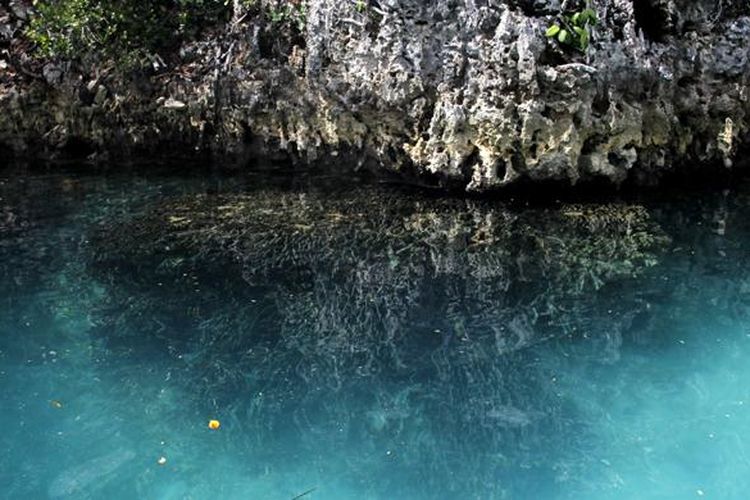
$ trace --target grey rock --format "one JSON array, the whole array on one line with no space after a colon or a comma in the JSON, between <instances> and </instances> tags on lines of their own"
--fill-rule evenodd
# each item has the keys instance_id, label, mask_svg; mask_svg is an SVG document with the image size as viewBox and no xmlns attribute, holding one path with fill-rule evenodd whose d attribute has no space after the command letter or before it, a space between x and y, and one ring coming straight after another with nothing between
<instances>
[{"instance_id":1,"label":"grey rock","mask_svg":"<svg viewBox=\"0 0 750 500\"><path fill-rule=\"evenodd\" d=\"M31 14L32 10L31 3L26 1L20 0L10 0L7 4L10 11L15 17L21 20L27 20Z\"/></svg>"},{"instance_id":2,"label":"grey rock","mask_svg":"<svg viewBox=\"0 0 750 500\"><path fill-rule=\"evenodd\" d=\"M55 86L61 83L63 75L63 70L57 65L53 63L48 63L43 66L42 71L43 76L47 84L51 86Z\"/></svg>"},{"instance_id":3,"label":"grey rock","mask_svg":"<svg viewBox=\"0 0 750 500\"><path fill-rule=\"evenodd\" d=\"M94 105L99 106L103 105L107 97L108 92L106 88L102 85L98 85L94 97Z\"/></svg>"},{"instance_id":4,"label":"grey rock","mask_svg":"<svg viewBox=\"0 0 750 500\"><path fill-rule=\"evenodd\" d=\"M172 109L176 110L183 109L188 105L181 101L175 99L169 96L162 104L164 108L168 109Z\"/></svg>"},{"instance_id":5,"label":"grey rock","mask_svg":"<svg viewBox=\"0 0 750 500\"><path fill-rule=\"evenodd\" d=\"M750 50L750 5L744 0L639 0L599 0L594 3L600 19L588 54L565 51L543 36L561 3L529 0L437 0L428 5L420 0L371 0L361 13L351 2L309 0L306 31L297 37L242 11L219 38L194 42L180 49L183 69L194 76L154 79L147 92L119 80L106 83L115 97L117 113L129 116L85 115L71 105L62 110L26 103L20 127L11 114L0 112L0 142L61 144L55 133L44 135L59 122L49 117L64 113L69 133L91 138L95 147L158 151L171 142L242 162L250 155L284 153L301 164L339 155L336 162L411 174L476 191L491 190L523 180L572 182L601 178L617 183L633 177L651 182L667 171L699 164L736 164L750 144ZM176 96L153 107L153 95ZM64 75L71 93L78 84L75 76ZM0 92L0 110L6 110L10 100ZM729 120L733 125L729 139L724 126ZM60 75L44 73L49 82Z\"/></svg>"},{"instance_id":6,"label":"grey rock","mask_svg":"<svg viewBox=\"0 0 750 500\"><path fill-rule=\"evenodd\" d=\"M100 488L107 481L111 479L113 473L135 458L136 454L131 449L119 449L108 454L91 459L64 471L55 478L49 487L48 493L50 498L64 498L79 497L93 490Z\"/></svg>"}]
</instances>

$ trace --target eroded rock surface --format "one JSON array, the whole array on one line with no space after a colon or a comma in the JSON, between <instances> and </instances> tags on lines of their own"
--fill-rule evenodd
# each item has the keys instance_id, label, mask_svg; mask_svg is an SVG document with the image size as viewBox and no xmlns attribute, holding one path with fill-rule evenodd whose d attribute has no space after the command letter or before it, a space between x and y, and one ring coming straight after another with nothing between
<instances>
[{"instance_id":1,"label":"eroded rock surface","mask_svg":"<svg viewBox=\"0 0 750 500\"><path fill-rule=\"evenodd\" d=\"M89 154L107 152L116 157L155 152L165 155L195 151L244 164L253 155L284 153L300 163L324 160L354 168L362 166L414 174L424 179L461 186L470 191L485 191L525 179L575 181L602 177L618 183L629 177L652 182L663 171L698 164L736 166L748 144L750 4L743 0L597 0L594 4L600 19L588 54L564 51L543 35L561 6L559 1L504 0L476 1L369 0L363 9L351 2L309 0L305 31L301 33L283 33L261 16L236 16L236 22L182 48L168 67L135 84L106 73L86 73L65 62L47 62L33 79L9 55L24 22L16 12L0 7L0 63L9 67L0 78L0 148L18 152L76 150Z\"/></svg>"}]
</instances>

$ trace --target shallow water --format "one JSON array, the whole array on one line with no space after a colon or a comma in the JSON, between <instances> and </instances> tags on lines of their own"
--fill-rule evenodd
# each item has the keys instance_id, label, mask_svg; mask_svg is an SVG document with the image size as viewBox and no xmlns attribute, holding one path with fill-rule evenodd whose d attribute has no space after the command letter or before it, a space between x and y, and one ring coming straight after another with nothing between
<instances>
[{"instance_id":1,"label":"shallow water","mask_svg":"<svg viewBox=\"0 0 750 500\"><path fill-rule=\"evenodd\" d=\"M398 188L336 178L257 174L239 178L134 174L32 173L0 172L0 498L227 498L309 499L680 498L746 498L750 481L750 183L720 192L654 195L640 200L532 205L508 201L448 200ZM221 429L208 429L209 418L221 420Z\"/></svg>"}]
</instances>

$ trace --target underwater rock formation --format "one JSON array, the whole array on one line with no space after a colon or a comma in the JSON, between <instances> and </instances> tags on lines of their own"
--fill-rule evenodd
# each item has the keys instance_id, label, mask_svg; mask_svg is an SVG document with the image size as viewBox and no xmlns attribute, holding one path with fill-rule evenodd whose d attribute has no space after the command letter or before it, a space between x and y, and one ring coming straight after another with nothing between
<instances>
[{"instance_id":1,"label":"underwater rock formation","mask_svg":"<svg viewBox=\"0 0 750 500\"><path fill-rule=\"evenodd\" d=\"M111 226L94 236L93 265L99 272L116 273L115 284L148 292L155 280L201 291L200 301L212 296L211 289L238 290L236 298L251 296L273 297L284 328L317 330L318 336L347 335L346 342L335 342L341 349L368 343L374 330L384 330L395 336L404 325L430 321L418 315L423 305L443 303L450 321L440 328L459 336L464 329L498 336L499 352L521 348L535 341L534 325L545 319L567 317L577 309L569 306L610 282L635 276L654 265L669 240L642 206L614 203L588 206L564 204L550 208L514 209L477 200L445 200L373 187L342 192L329 199L321 194L269 189L245 194L200 195L169 200L139 218ZM451 308L459 309L472 311L471 315L451 317ZM180 300L190 301L179 291Z\"/></svg>"},{"instance_id":2,"label":"underwater rock formation","mask_svg":"<svg viewBox=\"0 0 750 500\"><path fill-rule=\"evenodd\" d=\"M688 193L668 202L577 204L562 202L544 206L441 198L405 189L352 186L338 180L336 188L315 188L300 180L297 188L262 187L252 181L246 190L161 199L140 215L107 219L91 236L89 269L104 285L107 305L91 307L98 356L131 356L136 367L144 353L162 353L174 385L185 386L184 397L197 407L216 405L237 436L256 450L271 450L282 436L293 436L293 446L305 460L323 468L344 455L353 478L377 476L384 492L394 474L386 463L371 458L392 450L395 466L418 468L431 498L457 498L480 483L497 498L505 498L530 470L553 462L556 469L544 471L559 481L578 481L586 467L604 467L588 445L589 436L566 389L565 374L577 368L590 375L581 359L604 365L618 363L621 352L637 344L664 350L681 335L660 310L679 302L696 311L711 308L727 318L746 318L750 311L746 239L750 226L747 196ZM280 457L260 451L260 461L277 462ZM319 450L321 435L331 446Z\"/></svg>"},{"instance_id":3,"label":"underwater rock formation","mask_svg":"<svg viewBox=\"0 0 750 500\"><path fill-rule=\"evenodd\" d=\"M425 470L425 488L441 497L439 478L455 473L454 497L466 490L468 477L494 485L498 498L524 471L506 465L516 462L535 468L540 451L564 434L560 427L570 425L555 380L529 347L548 342L585 338L604 362L616 360L622 339L645 304L617 291L617 283L650 270L671 241L643 206L614 203L586 206L563 204L546 208L517 207L480 200L439 199L410 191L345 186L338 190L252 189L248 192L173 197L154 206L146 213L120 221L107 221L91 237L90 269L106 286L106 304L93 310L94 336L103 340L108 352L137 354L150 345L161 345L175 383L184 383L197 405L212 400L231 421L238 439L247 439L256 450L273 449L263 445L290 433L300 440L293 445L314 460L334 461L339 449L359 449L346 469L389 480L388 470L373 470L370 457L391 445L400 463ZM502 445L510 433L529 432L528 448L510 450ZM330 451L315 450L316 435L333 436ZM420 462L427 450L445 459L428 464ZM444 429L458 426L462 433L446 435Z\"/></svg>"},{"instance_id":4,"label":"underwater rock formation","mask_svg":"<svg viewBox=\"0 0 750 500\"><path fill-rule=\"evenodd\" d=\"M654 183L665 170L736 165L749 144L750 6L745 0L598 0L593 3L599 18L587 53L564 49L543 35L564 2L520 0L460 1L368 0L363 3L309 0L303 32L285 33L261 16L238 16L223 30L183 46L169 70L135 82L106 73L84 73L66 61L53 61L40 68L36 80L21 72L14 58L2 59L18 45L23 19L0 5L0 61L9 69L0 74L0 153L41 151L112 156L196 151L240 165L259 155L288 157L301 163L318 161L348 169L364 166L412 175L424 180L482 192L524 180L573 182L601 178L617 183L629 178Z\"/></svg>"},{"instance_id":5,"label":"underwater rock formation","mask_svg":"<svg viewBox=\"0 0 750 500\"><path fill-rule=\"evenodd\" d=\"M49 487L48 493L50 498L55 499L83 495L101 487L104 483L112 478L115 472L136 457L136 453L129 449L121 449L89 460L64 471L55 478Z\"/></svg>"}]
</instances>

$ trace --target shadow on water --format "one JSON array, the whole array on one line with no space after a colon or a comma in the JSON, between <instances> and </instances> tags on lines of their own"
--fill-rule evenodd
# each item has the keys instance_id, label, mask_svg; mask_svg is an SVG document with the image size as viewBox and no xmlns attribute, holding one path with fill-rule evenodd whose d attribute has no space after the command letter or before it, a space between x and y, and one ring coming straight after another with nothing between
<instances>
[{"instance_id":1,"label":"shadow on water","mask_svg":"<svg viewBox=\"0 0 750 500\"><path fill-rule=\"evenodd\" d=\"M748 381L750 372L739 361L748 351L750 301L746 250L750 235L750 190L594 203L556 202L538 206L483 199L442 198L409 189L328 178L294 180L260 174L246 178L181 179L173 177L36 177L6 182L0 238L3 278L0 360L15 408L7 415L42 429L54 415L65 415L55 428L72 437L52 447L46 434L35 437L38 448L56 450L42 465L40 484L13 482L16 493L77 487L82 494L183 498L186 494L291 498L314 487L308 498L631 498L647 487L665 497L714 490L731 497L749 484L734 477L746 469L747 421L735 422L722 437L716 420L742 416L742 408L723 408L750 399L726 381ZM24 442L6 435L1 442L12 453L16 475L33 476L33 461L21 456ZM47 408L37 421L25 416L31 398L19 380L27 380ZM713 433L725 446L712 454L688 437L695 432ZM672 446L708 457L695 471L676 459L684 455ZM91 473L90 460L113 464L111 472ZM71 480L82 477L103 483L96 492ZM220 432L204 429L209 416L222 419ZM65 408L48 408L61 391L66 391ZM670 443L662 441L665 428L678 430ZM168 466L154 465L160 453L169 458Z\"/></svg>"}]
</instances>

